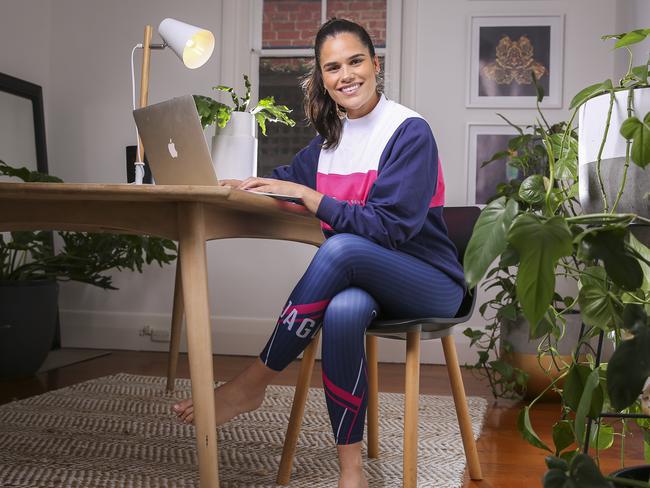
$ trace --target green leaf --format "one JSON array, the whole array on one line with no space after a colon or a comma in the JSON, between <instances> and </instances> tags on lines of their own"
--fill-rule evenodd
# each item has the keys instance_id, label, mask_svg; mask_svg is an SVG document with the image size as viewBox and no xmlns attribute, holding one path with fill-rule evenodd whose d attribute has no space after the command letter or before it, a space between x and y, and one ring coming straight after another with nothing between
<instances>
[{"instance_id":1,"label":"green leaf","mask_svg":"<svg viewBox=\"0 0 650 488\"><path fill-rule=\"evenodd\" d=\"M638 29L627 33L617 41L615 45L615 49L635 44L643 41L647 36L646 32L642 29Z\"/></svg>"},{"instance_id":2,"label":"green leaf","mask_svg":"<svg viewBox=\"0 0 650 488\"><path fill-rule=\"evenodd\" d=\"M551 449L541 440L532 427L529 414L530 406L525 406L520 412L517 423L518 429L526 441L532 445L541 449L545 449L551 453Z\"/></svg>"},{"instance_id":3,"label":"green leaf","mask_svg":"<svg viewBox=\"0 0 650 488\"><path fill-rule=\"evenodd\" d=\"M505 250L507 245L506 236L514 218L519 211L517 202L513 200L506 201L506 197L500 197L489 204L483 209L474 228L473 232L465 253L464 260L465 278L471 288L476 286L483 277L491 263Z\"/></svg>"},{"instance_id":4,"label":"green leaf","mask_svg":"<svg viewBox=\"0 0 650 488\"><path fill-rule=\"evenodd\" d=\"M481 164L481 168L485 166L494 161L502 160L507 158L510 154L510 152L508 151L499 151L492 155L492 157L488 160L482 162Z\"/></svg>"},{"instance_id":5,"label":"green leaf","mask_svg":"<svg viewBox=\"0 0 650 488\"><path fill-rule=\"evenodd\" d=\"M648 80L648 66L649 65L646 64L634 67L633 67L631 71L633 75L636 78L643 84L647 84Z\"/></svg>"},{"instance_id":6,"label":"green leaf","mask_svg":"<svg viewBox=\"0 0 650 488\"><path fill-rule=\"evenodd\" d=\"M558 455L565 449L575 442L575 438L572 426L570 420L560 420L553 425L552 432L553 440L556 451L556 455ZM565 461L562 461L566 467L568 470L568 466ZM548 465L550 469L552 466Z\"/></svg>"},{"instance_id":7,"label":"green leaf","mask_svg":"<svg viewBox=\"0 0 650 488\"><path fill-rule=\"evenodd\" d=\"M608 279L604 268L598 267L589 267L580 272L580 284L581 286L578 297L578 302L580 307L582 320L588 325L596 327L604 331L608 331L612 327L622 324L622 307L610 292Z\"/></svg>"},{"instance_id":8,"label":"green leaf","mask_svg":"<svg viewBox=\"0 0 650 488\"><path fill-rule=\"evenodd\" d=\"M586 387L588 379L593 370L586 365L573 363L570 368L565 381L562 395L565 405L575 412L577 411ZM603 389L599 388L593 391L591 406L589 413L590 416L595 417L601 412L604 401Z\"/></svg>"},{"instance_id":9,"label":"green leaf","mask_svg":"<svg viewBox=\"0 0 650 488\"><path fill-rule=\"evenodd\" d=\"M585 88L575 95L570 104L569 109L572 110L581 105L590 98L595 95L608 90L612 88L612 82L608 79L601 83L597 83L589 86Z\"/></svg>"},{"instance_id":10,"label":"green leaf","mask_svg":"<svg viewBox=\"0 0 650 488\"><path fill-rule=\"evenodd\" d=\"M514 373L514 369L512 365L504 361L500 360L490 361L489 365L491 368L501 375L502 378L507 379L511 379Z\"/></svg>"},{"instance_id":11,"label":"green leaf","mask_svg":"<svg viewBox=\"0 0 650 488\"><path fill-rule=\"evenodd\" d=\"M518 313L516 302L512 302L500 308L497 315L500 319L505 319L511 321L516 321Z\"/></svg>"},{"instance_id":12,"label":"green leaf","mask_svg":"<svg viewBox=\"0 0 650 488\"><path fill-rule=\"evenodd\" d=\"M555 177L560 179L577 178L578 164L577 160L578 148L578 143L576 138L571 136L565 137L564 133L560 134L551 134L549 138L554 156L557 160L555 164Z\"/></svg>"},{"instance_id":13,"label":"green leaf","mask_svg":"<svg viewBox=\"0 0 650 488\"><path fill-rule=\"evenodd\" d=\"M591 409L593 392L599 384L599 374L598 370L593 370L587 378L576 412L574 427L577 443L581 449L585 441L586 419Z\"/></svg>"},{"instance_id":14,"label":"green leaf","mask_svg":"<svg viewBox=\"0 0 650 488\"><path fill-rule=\"evenodd\" d=\"M524 315L530 323L536 323L541 320L552 299L555 287L555 268L560 257L572 254L572 235L565 220L557 215L543 222L538 216L530 214L523 214L514 220L507 236L508 240L518 252L521 260L517 274L516 286L518 298L521 304Z\"/></svg>"},{"instance_id":15,"label":"green leaf","mask_svg":"<svg viewBox=\"0 0 650 488\"><path fill-rule=\"evenodd\" d=\"M36 171L32 171L26 167L15 168L0 160L0 175L3 175L17 178L25 182L64 182L60 178L44 173Z\"/></svg>"},{"instance_id":16,"label":"green leaf","mask_svg":"<svg viewBox=\"0 0 650 488\"><path fill-rule=\"evenodd\" d=\"M522 200L532 205L537 205L542 203L545 199L546 189L545 187L544 176L536 174L526 178L522 183L519 189L519 195Z\"/></svg>"},{"instance_id":17,"label":"green leaf","mask_svg":"<svg viewBox=\"0 0 650 488\"><path fill-rule=\"evenodd\" d=\"M636 290L643 284L643 272L639 262L627 248L625 242L627 231L626 227L609 225L586 230L576 238L579 246L579 258L586 260L602 260L608 275L614 283L626 290Z\"/></svg>"},{"instance_id":18,"label":"green leaf","mask_svg":"<svg viewBox=\"0 0 650 488\"><path fill-rule=\"evenodd\" d=\"M650 262L650 248L647 247L635 237L633 233L630 232L628 236L628 245L633 251L646 260L647 261L639 260L639 261L643 274L643 282L641 286L641 289L646 292L650 292L650 266L646 262Z\"/></svg>"},{"instance_id":19,"label":"green leaf","mask_svg":"<svg viewBox=\"0 0 650 488\"><path fill-rule=\"evenodd\" d=\"M590 437L590 445L599 450L609 449L612 445L614 440L614 428L610 425L601 423L599 426L595 425L591 430Z\"/></svg>"},{"instance_id":20,"label":"green leaf","mask_svg":"<svg viewBox=\"0 0 650 488\"><path fill-rule=\"evenodd\" d=\"M611 403L614 408L619 411L631 405L641 393L646 380L650 375L650 327L646 326L632 338L621 342L609 361L607 369L607 385Z\"/></svg>"},{"instance_id":21,"label":"green leaf","mask_svg":"<svg viewBox=\"0 0 650 488\"><path fill-rule=\"evenodd\" d=\"M631 117L625 120L621 126L620 131L621 135L627 140L632 140L631 158L633 162L644 169L650 162L650 111L644 117L643 124L637 117Z\"/></svg>"}]
</instances>

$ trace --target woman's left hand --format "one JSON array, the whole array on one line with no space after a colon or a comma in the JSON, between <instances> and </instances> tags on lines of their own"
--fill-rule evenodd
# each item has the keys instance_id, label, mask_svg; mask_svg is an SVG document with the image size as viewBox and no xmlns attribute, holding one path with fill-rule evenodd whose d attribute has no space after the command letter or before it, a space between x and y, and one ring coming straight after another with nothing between
<instances>
[{"instance_id":1,"label":"woman's left hand","mask_svg":"<svg viewBox=\"0 0 650 488\"><path fill-rule=\"evenodd\" d=\"M287 181L267 178L250 177L243 181L237 188L242 190L246 190L282 194L302 199L303 205L315 215L324 195L306 186Z\"/></svg>"}]
</instances>

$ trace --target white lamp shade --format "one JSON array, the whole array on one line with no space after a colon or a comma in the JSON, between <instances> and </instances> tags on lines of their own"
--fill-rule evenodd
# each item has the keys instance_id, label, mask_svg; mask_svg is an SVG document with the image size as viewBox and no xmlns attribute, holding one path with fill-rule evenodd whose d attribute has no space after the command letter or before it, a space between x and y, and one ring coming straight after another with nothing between
<instances>
[{"instance_id":1,"label":"white lamp shade","mask_svg":"<svg viewBox=\"0 0 650 488\"><path fill-rule=\"evenodd\" d=\"M171 18L166 18L160 24L158 28L158 32L163 39L183 62L187 68L194 69L199 67L206 63L210 57L214 49L215 41L214 35L209 31Z\"/></svg>"}]
</instances>

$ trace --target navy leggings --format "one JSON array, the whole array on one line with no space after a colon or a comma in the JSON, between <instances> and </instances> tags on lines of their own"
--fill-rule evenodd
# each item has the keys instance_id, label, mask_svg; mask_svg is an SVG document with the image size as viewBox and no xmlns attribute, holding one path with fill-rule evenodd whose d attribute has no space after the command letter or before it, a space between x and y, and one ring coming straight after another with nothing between
<instances>
[{"instance_id":1,"label":"navy leggings","mask_svg":"<svg viewBox=\"0 0 650 488\"><path fill-rule=\"evenodd\" d=\"M365 238L351 234L336 234L325 241L317 252L306 271L292 292L278 320L274 332L259 357L267 366L276 371L282 370L301 353L322 325L322 363L324 391L336 444L350 444L362 441L367 401L367 376L364 347L365 329L381 311L382 318L436 317L453 317L457 311L463 298L463 288L442 272L421 260L405 253L387 249Z\"/></svg>"}]
</instances>

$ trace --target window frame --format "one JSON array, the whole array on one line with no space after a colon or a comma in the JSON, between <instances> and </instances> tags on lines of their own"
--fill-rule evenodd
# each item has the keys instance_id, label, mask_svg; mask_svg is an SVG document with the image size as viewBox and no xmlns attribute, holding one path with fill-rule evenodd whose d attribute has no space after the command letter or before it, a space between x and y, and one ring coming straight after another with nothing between
<instances>
[{"instance_id":1,"label":"window frame","mask_svg":"<svg viewBox=\"0 0 650 488\"><path fill-rule=\"evenodd\" d=\"M402 0L386 0L387 4L386 21L386 48L376 48L376 55L384 57L384 92L387 97L398 102L400 101L401 63L401 36L402 14ZM252 14L250 18L251 46L250 67L251 79L254 90L253 97L257 100L259 96L259 72L260 58L277 57L313 57L313 48L262 48L263 22L263 0L252 0ZM321 0L321 24L327 20L327 0Z\"/></svg>"}]
</instances>

